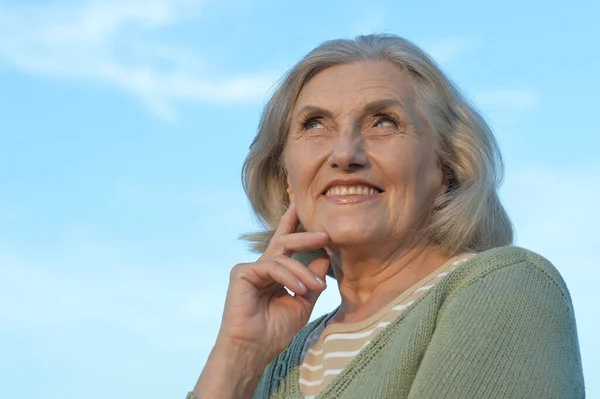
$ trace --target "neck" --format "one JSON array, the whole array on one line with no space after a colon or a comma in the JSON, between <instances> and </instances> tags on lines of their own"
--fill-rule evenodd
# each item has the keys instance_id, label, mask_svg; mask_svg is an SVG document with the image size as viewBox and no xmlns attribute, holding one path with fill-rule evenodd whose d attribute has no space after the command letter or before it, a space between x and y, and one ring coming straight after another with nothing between
<instances>
[{"instance_id":1,"label":"neck","mask_svg":"<svg viewBox=\"0 0 600 399\"><path fill-rule=\"evenodd\" d=\"M333 268L342 300L342 307L335 318L336 322L354 322L363 320L371 316L409 288L446 262L453 256L423 240L405 247L374 253L370 253L355 247L351 249L337 248L329 248Z\"/></svg>"}]
</instances>

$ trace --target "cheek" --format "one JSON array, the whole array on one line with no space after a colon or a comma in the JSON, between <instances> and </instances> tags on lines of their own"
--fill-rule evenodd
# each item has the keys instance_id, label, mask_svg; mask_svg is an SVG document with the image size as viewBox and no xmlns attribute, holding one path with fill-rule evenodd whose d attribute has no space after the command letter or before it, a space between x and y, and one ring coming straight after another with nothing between
<instances>
[{"instance_id":1,"label":"cheek","mask_svg":"<svg viewBox=\"0 0 600 399\"><path fill-rule=\"evenodd\" d=\"M284 158L284 163L288 180L289 187L294 190L296 197L310 195L309 189L320 169L322 156L315 150L317 146L312 143L306 143L294 142L288 144Z\"/></svg>"},{"instance_id":2,"label":"cheek","mask_svg":"<svg viewBox=\"0 0 600 399\"><path fill-rule=\"evenodd\" d=\"M378 165L378 169L383 173L394 189L405 190L417 183L419 179L419 156L417 153L418 149L405 146L398 148L391 148L391 146L387 148L381 148L379 152L373 157Z\"/></svg>"},{"instance_id":3,"label":"cheek","mask_svg":"<svg viewBox=\"0 0 600 399\"><path fill-rule=\"evenodd\" d=\"M420 187L421 196L433 200L438 195L444 184L443 178L443 174L436 158L429 154L423 154L423 163L420 163L418 172L416 177Z\"/></svg>"},{"instance_id":4,"label":"cheek","mask_svg":"<svg viewBox=\"0 0 600 399\"><path fill-rule=\"evenodd\" d=\"M287 176L288 194L291 200L295 202L298 215L301 225L306 229L310 231L314 229L315 218L314 218L316 203L313 194L314 185L313 185L318 169L313 166L311 162L306 162L306 158L297 152L293 155L291 154L286 158L285 163Z\"/></svg>"},{"instance_id":5,"label":"cheek","mask_svg":"<svg viewBox=\"0 0 600 399\"><path fill-rule=\"evenodd\" d=\"M300 166L296 163L289 163L286 167L287 180L288 188L289 190L293 191L295 196L301 195L303 182L302 183L303 172L297 167Z\"/></svg>"},{"instance_id":6,"label":"cheek","mask_svg":"<svg viewBox=\"0 0 600 399\"><path fill-rule=\"evenodd\" d=\"M301 171L297 171L288 177L288 193L290 193L290 199L294 200L299 216L301 217L309 214L315 205L311 189L311 181L306 174Z\"/></svg>"},{"instance_id":7,"label":"cheek","mask_svg":"<svg viewBox=\"0 0 600 399\"><path fill-rule=\"evenodd\" d=\"M295 203L297 215L301 225L305 230L312 231L314 219L310 216L314 214L314 202L307 194L307 190L302 186L302 182L300 182L293 177L288 178L288 193L290 200Z\"/></svg>"},{"instance_id":8,"label":"cheek","mask_svg":"<svg viewBox=\"0 0 600 399\"><path fill-rule=\"evenodd\" d=\"M379 160L380 169L391 184L391 188L398 193L394 196L398 200L408 201L411 198L418 202L426 199L433 190L436 195L442 182L442 173L437 163L437 159L432 155L430 150L417 145L409 148L408 146L395 151L383 150L380 152L388 151L385 157L380 157Z\"/></svg>"},{"instance_id":9,"label":"cheek","mask_svg":"<svg viewBox=\"0 0 600 399\"><path fill-rule=\"evenodd\" d=\"M305 164L300 157L295 155L293 156L287 156L285 160L285 164L287 179L287 190L290 200L294 201L298 207L302 206L302 203L305 202L304 198L307 193L307 189L310 183L309 174Z\"/></svg>"}]
</instances>

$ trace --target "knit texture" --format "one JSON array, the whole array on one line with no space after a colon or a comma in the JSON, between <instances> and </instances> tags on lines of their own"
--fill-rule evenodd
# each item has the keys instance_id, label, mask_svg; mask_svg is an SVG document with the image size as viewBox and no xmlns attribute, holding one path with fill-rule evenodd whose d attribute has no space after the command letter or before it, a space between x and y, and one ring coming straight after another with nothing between
<instances>
[{"instance_id":1,"label":"knit texture","mask_svg":"<svg viewBox=\"0 0 600 399\"><path fill-rule=\"evenodd\" d=\"M472 398L585 398L584 383L573 308L568 290L558 271L545 258L519 247L502 247L481 253L460 265L438 284L415 302L393 322L377 335L317 397L325 399L405 398L416 399L447 398L463 399ZM325 315L304 327L285 350L267 367L254 395L254 399L302 399L299 384L299 365L305 340L321 321Z\"/></svg>"},{"instance_id":2,"label":"knit texture","mask_svg":"<svg viewBox=\"0 0 600 399\"><path fill-rule=\"evenodd\" d=\"M459 255L450 259L425 277L407 289L374 314L367 318L357 322L327 324L338 311L332 312L311 334L307 339L303 348L302 361L299 373L299 379L301 392L306 399L314 399L338 374L342 372L357 354L370 343L373 338L393 321L415 301L431 289L462 263L476 254L473 253Z\"/></svg>"}]
</instances>

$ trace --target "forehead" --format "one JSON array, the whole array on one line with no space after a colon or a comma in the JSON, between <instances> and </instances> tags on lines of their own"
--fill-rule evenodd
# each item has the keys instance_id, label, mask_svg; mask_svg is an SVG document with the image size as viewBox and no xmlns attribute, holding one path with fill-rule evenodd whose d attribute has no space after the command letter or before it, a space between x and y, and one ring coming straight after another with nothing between
<instances>
[{"instance_id":1,"label":"forehead","mask_svg":"<svg viewBox=\"0 0 600 399\"><path fill-rule=\"evenodd\" d=\"M410 75L392 62L388 61L368 61L349 64L338 65L325 69L314 76L302 89L294 106L294 112L307 105L317 106L334 110L338 108L352 107L375 101L390 99L395 100L410 106L414 101L414 85Z\"/></svg>"}]
</instances>

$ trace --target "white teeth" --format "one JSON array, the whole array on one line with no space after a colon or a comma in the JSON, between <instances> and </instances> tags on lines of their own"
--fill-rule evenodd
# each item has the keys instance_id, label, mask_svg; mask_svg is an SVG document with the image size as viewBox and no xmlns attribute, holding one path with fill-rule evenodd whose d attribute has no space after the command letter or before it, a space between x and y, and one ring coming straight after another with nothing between
<instances>
[{"instance_id":1,"label":"white teeth","mask_svg":"<svg viewBox=\"0 0 600 399\"><path fill-rule=\"evenodd\" d=\"M378 193L376 189L367 186L336 186L329 188L325 194L327 196L334 196L355 195L374 195Z\"/></svg>"}]
</instances>

